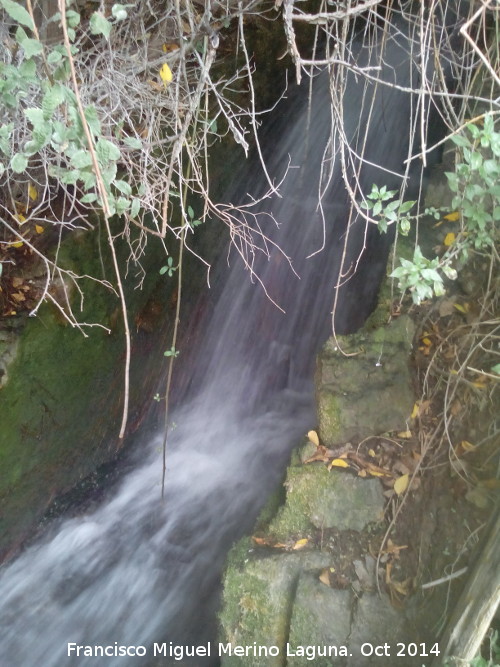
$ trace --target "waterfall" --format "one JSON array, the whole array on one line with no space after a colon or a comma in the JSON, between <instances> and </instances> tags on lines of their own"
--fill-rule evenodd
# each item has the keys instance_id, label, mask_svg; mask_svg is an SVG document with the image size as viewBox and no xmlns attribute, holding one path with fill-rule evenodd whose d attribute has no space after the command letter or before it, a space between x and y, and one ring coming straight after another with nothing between
<instances>
[{"instance_id":1,"label":"waterfall","mask_svg":"<svg viewBox=\"0 0 500 667\"><path fill-rule=\"evenodd\" d=\"M278 181L289 167L279 196L266 199L259 205L261 226L268 239L269 253L255 251L253 277L233 251L229 264L217 269L217 302L198 326L204 330L191 367L188 397L171 418L176 423L169 438L165 501L161 502L161 435L141 445L141 460L100 507L85 515L60 521L0 572L0 663L9 667L60 667L66 665L154 665L153 643L203 644L214 638L218 578L230 543L250 529L266 497L278 483L292 447L315 425L312 379L315 354L330 332L336 283L341 280L337 302L336 327L339 332L356 329L374 306L377 286L385 268L390 236L381 237L357 215L350 218L349 196L341 174L338 137L330 106L332 92L326 72L315 78L311 105L305 88L277 110L275 119L266 129L262 141L273 149L268 168ZM410 150L408 125L415 116L416 98L403 90L365 81L355 69L347 75L345 92L339 96L345 131L347 177L367 194L373 183L398 188L404 182L404 161ZM407 85L416 74L403 34L397 31L384 42L383 81ZM68 655L68 644L116 647L145 647L146 655L91 657ZM351 45L358 70L377 62L382 43L375 27L368 47L360 37ZM246 194L262 191L254 165L243 167L230 198L235 205L248 201ZM345 239L348 243L341 274L351 275L362 248L364 253L354 278L346 281L339 275ZM194 658L193 665L218 664L213 658ZM365 162L352 166L363 145ZM318 191L322 190L322 207L318 206ZM182 370L183 354L176 362Z\"/></svg>"}]
</instances>

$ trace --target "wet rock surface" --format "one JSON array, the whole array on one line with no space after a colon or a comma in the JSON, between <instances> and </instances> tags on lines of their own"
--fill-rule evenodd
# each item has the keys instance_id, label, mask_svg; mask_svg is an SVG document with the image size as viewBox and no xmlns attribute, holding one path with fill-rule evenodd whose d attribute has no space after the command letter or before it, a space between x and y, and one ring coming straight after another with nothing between
<instances>
[{"instance_id":1,"label":"wet rock surface","mask_svg":"<svg viewBox=\"0 0 500 667\"><path fill-rule=\"evenodd\" d=\"M222 665L275 665L299 667L305 665L354 667L361 665L405 665L416 665L415 659L396 655L396 644L410 641L412 634L407 619L401 611L394 608L385 594L381 597L377 591L377 569L374 557L383 532L384 497L382 484L377 477L362 478L351 469L331 468L321 461L309 462L315 447L308 443L296 453L285 479L286 500L261 530L257 529L254 543L247 539L233 549L225 577L220 640L233 646L275 648L275 655L223 655ZM317 375L318 427L321 442L328 448L347 443L355 450L355 443L372 435L405 428L414 402L408 363L413 335L413 323L406 317L401 317L389 325L329 341L320 356ZM391 646L372 653L370 647L382 646L387 643Z\"/></svg>"}]
</instances>

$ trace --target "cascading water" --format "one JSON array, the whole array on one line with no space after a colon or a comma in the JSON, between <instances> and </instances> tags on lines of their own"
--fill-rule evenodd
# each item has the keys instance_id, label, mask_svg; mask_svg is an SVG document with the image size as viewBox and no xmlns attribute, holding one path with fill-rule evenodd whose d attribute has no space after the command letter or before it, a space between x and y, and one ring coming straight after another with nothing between
<instances>
[{"instance_id":1,"label":"cascading water","mask_svg":"<svg viewBox=\"0 0 500 667\"><path fill-rule=\"evenodd\" d=\"M276 145L270 167L278 175L291 160L280 198L265 200L260 209L275 216L279 227L269 217L260 219L263 227L280 249L271 247L269 256L257 253L254 269L271 297L284 309L284 314L269 301L262 288L236 260L231 270L218 272L223 285L215 309L200 325L205 330L190 383L189 400L172 415L176 426L169 438L165 501L160 500L161 469L160 436L143 445L143 461L121 483L110 499L93 513L62 521L0 573L0 664L9 667L60 667L66 665L139 665L160 664L153 654L153 642L202 645L213 638L217 580L230 543L251 527L260 506L278 482L291 448L314 423L311 374L317 349L331 327L331 311L347 227L350 239L343 271L351 268L364 244L368 263L340 290L335 320L338 331L356 328L373 306L377 285L385 267L389 239L370 229L366 235L362 219L348 226L349 200L338 165L327 175L337 146L324 150L330 138L331 117L328 79L324 74L316 79L311 108L303 97L267 130L267 141ZM373 182L399 188L408 146L408 125L414 97L396 88L368 85L350 73L342 101L346 138L354 152L346 157L348 176L353 176L352 159L363 143L366 162L357 173L362 191L369 192ZM384 80L407 84L414 71L403 36L397 35L386 41ZM146 647L146 656L86 657L67 650L68 645ZM380 41L372 36L371 48L354 45L358 68L378 60ZM323 219L318 207L318 188L323 188L322 208L326 224L325 249L311 256L323 243ZM247 173L241 175L243 193L257 190ZM194 658L193 665L218 664L213 652L211 658Z\"/></svg>"}]
</instances>

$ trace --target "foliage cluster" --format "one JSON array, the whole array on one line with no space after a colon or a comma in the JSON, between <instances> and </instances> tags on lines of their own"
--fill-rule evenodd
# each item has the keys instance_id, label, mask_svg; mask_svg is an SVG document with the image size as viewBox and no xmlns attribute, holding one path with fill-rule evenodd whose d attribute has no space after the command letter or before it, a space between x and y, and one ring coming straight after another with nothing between
<instances>
[{"instance_id":1,"label":"foliage cluster","mask_svg":"<svg viewBox=\"0 0 500 667\"><path fill-rule=\"evenodd\" d=\"M434 296L442 296L445 291L443 278L456 279L458 270L469 260L471 252L491 254L497 261L498 225L500 218L500 133L495 130L495 118L490 112L478 120L483 124L467 123L461 132L452 136L451 141L457 146L462 158L457 161L455 171L446 173L449 188L452 194L451 206L460 221L460 230L452 238L441 256L429 259L424 256L420 247L416 245L412 260L400 258L400 265L392 271L391 277L399 279L398 287L403 293L408 289L415 305ZM416 202L394 199L396 192L373 185L372 191L360 205L369 211L376 221L381 232L386 233L390 224L397 224L399 233L408 235L413 221L416 225L419 217L407 215ZM449 212L449 208L425 209L424 215L431 215L438 220Z\"/></svg>"}]
</instances>

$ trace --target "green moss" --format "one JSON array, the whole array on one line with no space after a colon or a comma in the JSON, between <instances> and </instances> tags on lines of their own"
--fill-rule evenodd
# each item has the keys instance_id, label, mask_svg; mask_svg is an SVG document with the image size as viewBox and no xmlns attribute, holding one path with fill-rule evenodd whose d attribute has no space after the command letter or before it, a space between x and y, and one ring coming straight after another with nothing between
<instances>
[{"instance_id":1,"label":"green moss","mask_svg":"<svg viewBox=\"0 0 500 667\"><path fill-rule=\"evenodd\" d=\"M121 329L119 300L114 292L93 280L86 278L78 283L86 295L82 305L77 288L72 288L72 307L79 322L109 324L115 322L112 334L97 326L83 328L85 334L70 325L52 305L43 304L35 318L29 318L19 336L16 358L8 367L8 381L0 391L2 407L0 414L0 502L0 552L25 534L55 496L67 490L114 454L117 448L122 406L124 366L124 337ZM102 266L110 266L106 244L100 243L97 234L89 232L68 237L59 250L58 259L62 266L81 275L102 276ZM128 300L132 320L134 311L148 296L147 289L134 291L131 283ZM145 400L147 393L140 382L132 382L131 404ZM137 380L143 370L136 364L133 378Z\"/></svg>"},{"instance_id":2,"label":"green moss","mask_svg":"<svg viewBox=\"0 0 500 667\"><path fill-rule=\"evenodd\" d=\"M337 396L329 392L324 389L320 389L318 393L317 400L318 421L320 425L319 432L320 441L327 446L331 446L337 443L340 432L341 424L341 410Z\"/></svg>"},{"instance_id":3,"label":"green moss","mask_svg":"<svg viewBox=\"0 0 500 667\"><path fill-rule=\"evenodd\" d=\"M280 541L288 541L306 537L315 530L311 518L313 508L319 506L323 497L331 490L334 480L324 465L314 464L305 466L289 468L285 485L287 490L287 502L279 511L276 517L269 526L269 533Z\"/></svg>"}]
</instances>

